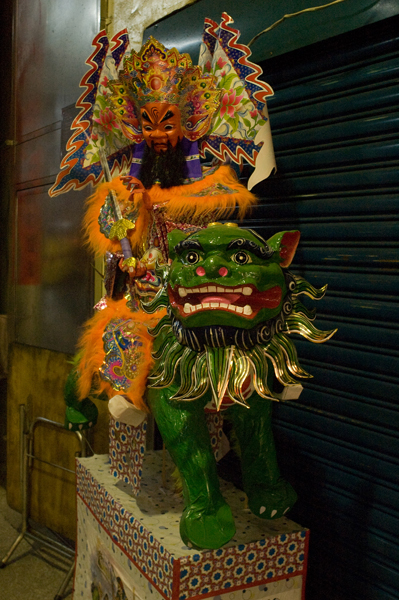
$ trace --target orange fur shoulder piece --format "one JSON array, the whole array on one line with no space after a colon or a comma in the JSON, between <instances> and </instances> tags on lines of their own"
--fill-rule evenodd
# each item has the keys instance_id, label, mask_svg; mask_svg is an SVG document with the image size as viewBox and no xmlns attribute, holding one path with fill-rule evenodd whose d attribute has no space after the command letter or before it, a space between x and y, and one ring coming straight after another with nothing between
<instances>
[{"instance_id":1,"label":"orange fur shoulder piece","mask_svg":"<svg viewBox=\"0 0 399 600\"><path fill-rule=\"evenodd\" d=\"M223 165L200 180L189 184L162 189L159 185L154 185L148 192L149 202L144 203L143 194L137 193L132 196L119 177L114 178L111 182L100 184L87 202L87 209L83 223L87 243L97 256L103 256L107 251L116 252L121 250L120 242L116 240L111 240L101 233L98 220L101 208L105 202L107 196L112 189L116 194L121 208L130 204L130 210L135 208L138 213L135 229L129 232L128 236L133 251L141 254L141 248L152 220L151 211L151 206L159 205L163 206L165 219L176 222L196 223L202 218L210 217L214 219L227 218L238 208L238 218L242 219L251 207L257 202L257 198L239 182L234 171L229 166Z\"/></svg>"},{"instance_id":2,"label":"orange fur shoulder piece","mask_svg":"<svg viewBox=\"0 0 399 600\"><path fill-rule=\"evenodd\" d=\"M235 172L227 165L223 165L209 175L205 175L203 179L186 185L162 189L159 185L154 185L150 191L150 197L153 205L160 205L165 204L165 218L169 220L190 223L190 219L196 221L200 218L211 215L215 218L228 218L237 207L239 219L242 219L257 201L256 196L247 190L245 186L239 182Z\"/></svg>"},{"instance_id":3,"label":"orange fur shoulder piece","mask_svg":"<svg viewBox=\"0 0 399 600\"><path fill-rule=\"evenodd\" d=\"M166 314L165 308L153 315L149 315L141 311L133 312L126 306L126 299L117 301L109 300L106 308L98 312L86 323L84 332L79 343L78 384L79 399L82 400L90 394L97 394L105 392L109 398L119 393L125 395L139 409L148 412L144 397L148 374L153 364L153 360L151 355L153 339L147 331L147 327L155 325L157 321ZM130 388L121 392L113 388L111 384L99 376L99 371L103 364L106 355L104 350L103 335L106 327L112 319L131 320L135 325L135 333L139 334L142 345L140 349L142 356Z\"/></svg>"}]
</instances>

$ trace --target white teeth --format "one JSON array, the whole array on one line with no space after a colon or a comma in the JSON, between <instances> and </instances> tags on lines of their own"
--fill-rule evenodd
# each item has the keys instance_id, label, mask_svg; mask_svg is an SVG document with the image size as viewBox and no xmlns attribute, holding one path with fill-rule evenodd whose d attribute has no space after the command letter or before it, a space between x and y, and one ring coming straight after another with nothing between
<instances>
[{"instance_id":1,"label":"white teeth","mask_svg":"<svg viewBox=\"0 0 399 600\"><path fill-rule=\"evenodd\" d=\"M237 293L241 293L247 296L251 296L253 291L251 287L246 286L232 289L230 288L226 288L219 286L212 286L198 288L190 288L178 287L178 293L180 297L184 297L191 293L215 293L213 292L226 293L230 292Z\"/></svg>"},{"instance_id":2,"label":"white teeth","mask_svg":"<svg viewBox=\"0 0 399 600\"><path fill-rule=\"evenodd\" d=\"M205 302L201 304L193 305L186 301L183 308L183 312L187 315L205 309L218 309L218 308L232 312L249 316L253 314L253 310L249 304L245 305L245 307L236 306L227 302ZM204 286L200 288L192 288L178 287L178 293L181 298L183 298L192 293L211 293L220 292L224 293L231 292L232 288L223 288L225 287L210 285L212 286ZM252 287L246 286L237 288L232 291L235 293L241 293L246 296L251 296L253 291Z\"/></svg>"},{"instance_id":3,"label":"white teeth","mask_svg":"<svg viewBox=\"0 0 399 600\"><path fill-rule=\"evenodd\" d=\"M249 304L244 307L241 307L231 304L215 302L206 302L202 304L192 305L188 303L184 303L183 312L186 314L209 308L215 309L219 308L224 309L241 314L244 314L248 316L254 312Z\"/></svg>"}]
</instances>

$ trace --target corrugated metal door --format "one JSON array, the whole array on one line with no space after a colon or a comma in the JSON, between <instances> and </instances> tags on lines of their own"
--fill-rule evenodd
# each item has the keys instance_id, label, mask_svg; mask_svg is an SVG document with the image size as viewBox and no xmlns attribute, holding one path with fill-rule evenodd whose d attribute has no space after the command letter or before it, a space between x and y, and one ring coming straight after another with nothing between
<instances>
[{"instance_id":1,"label":"corrugated metal door","mask_svg":"<svg viewBox=\"0 0 399 600\"><path fill-rule=\"evenodd\" d=\"M301 500L290 516L311 529L311 548L307 600L388 600L399 597L398 556L398 464L399 460L398 419L399 378L398 373L398 260L399 156L398 123L399 19L394 17L374 25L263 63L266 79L275 89L275 97L268 102L279 174L255 189L263 200L249 224L267 236L278 230L298 228L303 238L292 271L306 277L314 285L330 284L326 298L319 303L317 325L322 329L339 328L335 337L324 346L296 341L303 366L314 375L299 400L276 406L274 421L284 473L298 491Z\"/></svg>"}]
</instances>

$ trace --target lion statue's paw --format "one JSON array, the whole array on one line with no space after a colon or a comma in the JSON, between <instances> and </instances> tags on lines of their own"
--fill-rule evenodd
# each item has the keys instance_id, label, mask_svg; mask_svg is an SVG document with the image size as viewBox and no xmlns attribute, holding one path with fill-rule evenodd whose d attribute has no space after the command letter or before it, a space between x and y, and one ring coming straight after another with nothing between
<instances>
[{"instance_id":1,"label":"lion statue's paw","mask_svg":"<svg viewBox=\"0 0 399 600\"><path fill-rule=\"evenodd\" d=\"M194 504L186 507L181 518L180 525L180 532L182 540L188 547L202 549L215 549L219 548L228 542L234 535L236 530L233 516L230 508L228 504L223 501L217 508L213 505L205 508L200 508Z\"/></svg>"},{"instance_id":2,"label":"lion statue's paw","mask_svg":"<svg viewBox=\"0 0 399 600\"><path fill-rule=\"evenodd\" d=\"M280 478L274 485L260 484L246 491L248 498L248 506L252 513L263 519L276 519L281 517L287 513L293 506L297 499L297 495L292 486L284 478Z\"/></svg>"}]
</instances>

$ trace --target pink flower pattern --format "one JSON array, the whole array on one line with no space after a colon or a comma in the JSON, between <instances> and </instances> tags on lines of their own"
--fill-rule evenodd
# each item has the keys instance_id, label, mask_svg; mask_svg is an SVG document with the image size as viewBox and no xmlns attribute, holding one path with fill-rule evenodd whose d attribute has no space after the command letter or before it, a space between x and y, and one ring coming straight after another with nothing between
<instances>
[{"instance_id":1,"label":"pink flower pattern","mask_svg":"<svg viewBox=\"0 0 399 600\"><path fill-rule=\"evenodd\" d=\"M109 129L107 130L112 131L113 128L117 128L118 126L115 115L114 116L113 112L108 108L105 109L100 111L99 118L93 120L101 125L104 129Z\"/></svg>"},{"instance_id":2,"label":"pink flower pattern","mask_svg":"<svg viewBox=\"0 0 399 600\"><path fill-rule=\"evenodd\" d=\"M227 64L227 61L223 60L222 57L219 57L216 63L220 70L221 69Z\"/></svg>"},{"instance_id":3,"label":"pink flower pattern","mask_svg":"<svg viewBox=\"0 0 399 600\"><path fill-rule=\"evenodd\" d=\"M222 119L227 111L229 117L233 118L235 111L243 98L244 94L237 96L236 91L233 89L225 93L222 97L221 107L220 112L220 116Z\"/></svg>"}]
</instances>

